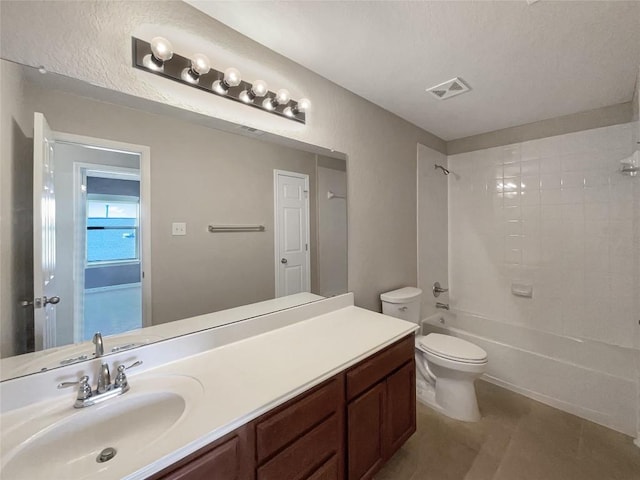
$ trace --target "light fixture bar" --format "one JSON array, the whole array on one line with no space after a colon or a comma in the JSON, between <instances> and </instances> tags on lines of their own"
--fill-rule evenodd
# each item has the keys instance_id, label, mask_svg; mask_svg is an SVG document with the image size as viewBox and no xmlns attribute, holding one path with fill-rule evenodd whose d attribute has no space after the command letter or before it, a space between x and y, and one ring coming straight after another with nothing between
<instances>
[{"instance_id":1,"label":"light fixture bar","mask_svg":"<svg viewBox=\"0 0 640 480\"><path fill-rule=\"evenodd\" d=\"M241 98L241 93L246 90L251 92L252 84L241 80L237 86L229 86L224 94L217 93L212 86L216 81L225 85L224 80L225 72L212 68L206 73L198 76L197 83L186 81L183 77L183 70L191 68L192 63L191 59L174 53L170 60L164 61L161 69L148 67L149 62L144 62L144 58L152 54L150 43L132 36L132 47L133 67L180 83L187 86L205 91L217 96L229 99L260 110L272 114L301 123L306 125L306 115L303 108L299 108L298 102L294 100L289 100L285 103L277 104L271 108L263 107L263 100L268 97L275 100L278 94L268 90L265 95L257 98L248 103Z\"/></svg>"}]
</instances>

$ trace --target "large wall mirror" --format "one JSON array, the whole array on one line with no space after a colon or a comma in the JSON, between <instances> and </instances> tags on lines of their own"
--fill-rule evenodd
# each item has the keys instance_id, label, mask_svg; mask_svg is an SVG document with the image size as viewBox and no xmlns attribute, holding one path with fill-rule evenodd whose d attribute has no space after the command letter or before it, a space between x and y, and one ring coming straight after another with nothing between
<instances>
[{"instance_id":1,"label":"large wall mirror","mask_svg":"<svg viewBox=\"0 0 640 480\"><path fill-rule=\"evenodd\" d=\"M1 375L3 380L93 358L96 350L91 340L97 331L104 336L105 354L303 304L347 291L347 249L346 156L164 105L94 87L83 82L1 60L1 179L2 238Z\"/></svg>"}]
</instances>

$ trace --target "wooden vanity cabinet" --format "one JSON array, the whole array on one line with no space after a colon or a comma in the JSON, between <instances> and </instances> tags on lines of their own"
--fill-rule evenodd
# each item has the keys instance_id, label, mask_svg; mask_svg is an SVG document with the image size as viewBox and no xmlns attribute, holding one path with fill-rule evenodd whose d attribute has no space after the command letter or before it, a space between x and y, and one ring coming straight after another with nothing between
<instances>
[{"instance_id":1,"label":"wooden vanity cabinet","mask_svg":"<svg viewBox=\"0 0 640 480\"><path fill-rule=\"evenodd\" d=\"M321 480L342 480L344 468L344 374L339 374L319 386L255 420L256 456L257 467L256 480Z\"/></svg>"},{"instance_id":2,"label":"wooden vanity cabinet","mask_svg":"<svg viewBox=\"0 0 640 480\"><path fill-rule=\"evenodd\" d=\"M149 480L369 480L407 439L414 433L416 429L414 335L410 335L356 365L280 406L153 476Z\"/></svg>"},{"instance_id":3,"label":"wooden vanity cabinet","mask_svg":"<svg viewBox=\"0 0 640 480\"><path fill-rule=\"evenodd\" d=\"M182 460L150 477L149 480L254 480L255 476L254 459L255 442L253 429L251 424L247 424L188 456Z\"/></svg>"},{"instance_id":4,"label":"wooden vanity cabinet","mask_svg":"<svg viewBox=\"0 0 640 480\"><path fill-rule=\"evenodd\" d=\"M346 372L347 391L347 480L369 480L416 430L416 409L414 339L411 335L353 367Z\"/></svg>"}]
</instances>

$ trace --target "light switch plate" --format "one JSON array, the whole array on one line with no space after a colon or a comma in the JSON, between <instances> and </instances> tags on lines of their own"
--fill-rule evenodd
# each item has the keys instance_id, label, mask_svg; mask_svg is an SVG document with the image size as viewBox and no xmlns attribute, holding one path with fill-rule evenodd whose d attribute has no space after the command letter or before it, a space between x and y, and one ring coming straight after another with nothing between
<instances>
[{"instance_id":1,"label":"light switch plate","mask_svg":"<svg viewBox=\"0 0 640 480\"><path fill-rule=\"evenodd\" d=\"M186 235L186 223L183 222L179 223L174 222L173 224L172 222L172 235L175 236L182 236Z\"/></svg>"}]
</instances>

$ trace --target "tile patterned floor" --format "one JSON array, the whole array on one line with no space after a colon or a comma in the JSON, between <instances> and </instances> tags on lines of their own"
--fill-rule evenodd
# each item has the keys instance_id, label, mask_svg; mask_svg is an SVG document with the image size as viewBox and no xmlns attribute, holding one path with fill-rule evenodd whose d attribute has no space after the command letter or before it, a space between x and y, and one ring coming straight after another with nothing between
<instances>
[{"instance_id":1,"label":"tile patterned floor","mask_svg":"<svg viewBox=\"0 0 640 480\"><path fill-rule=\"evenodd\" d=\"M632 438L545 405L483 381L477 381L476 386L479 404L483 417L479 423L458 422L443 416L418 403L417 416L418 430L376 476L374 480L640 480L640 449L632 443Z\"/></svg>"}]
</instances>

